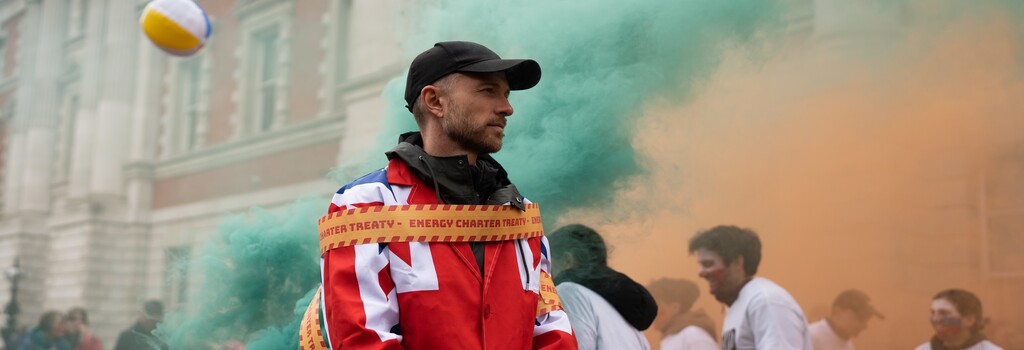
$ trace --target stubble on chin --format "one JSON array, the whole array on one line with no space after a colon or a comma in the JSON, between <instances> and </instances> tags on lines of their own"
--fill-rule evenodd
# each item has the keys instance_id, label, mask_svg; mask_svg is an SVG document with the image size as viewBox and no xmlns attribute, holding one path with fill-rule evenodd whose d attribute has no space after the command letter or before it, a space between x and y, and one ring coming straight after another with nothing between
<instances>
[{"instance_id":1,"label":"stubble on chin","mask_svg":"<svg viewBox=\"0 0 1024 350\"><path fill-rule=\"evenodd\" d=\"M498 136L496 141L492 142L488 142L490 137L489 133L489 126L485 124L479 127L474 126L469 115L455 103L449 102L448 106L449 112L447 116L442 120L442 129L449 138L464 150L478 154L486 154L498 152L502 147L504 133Z\"/></svg>"}]
</instances>

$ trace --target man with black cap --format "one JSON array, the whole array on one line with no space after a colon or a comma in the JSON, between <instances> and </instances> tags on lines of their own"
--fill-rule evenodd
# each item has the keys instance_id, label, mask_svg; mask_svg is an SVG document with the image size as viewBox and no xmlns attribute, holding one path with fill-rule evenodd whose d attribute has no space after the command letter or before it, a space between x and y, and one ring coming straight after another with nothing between
<instances>
[{"instance_id":1,"label":"man with black cap","mask_svg":"<svg viewBox=\"0 0 1024 350\"><path fill-rule=\"evenodd\" d=\"M398 145L386 153L388 165L338 189L320 226L322 289L315 295L300 327L300 347L308 349L376 349L577 349L568 318L559 302L551 279L547 240L542 235L538 208L519 193L502 166L488 154L500 151L508 117L514 113L508 99L510 90L526 90L538 84L542 72L536 61L525 59L503 59L481 44L454 41L438 43L412 60L404 97L420 131L401 134Z\"/></svg>"},{"instance_id":2,"label":"man with black cap","mask_svg":"<svg viewBox=\"0 0 1024 350\"><path fill-rule=\"evenodd\" d=\"M820 321L810 324L808 328L814 349L819 350L855 350L852 339L867 328L868 321L874 317L884 319L884 316L873 307L868 296L864 292L854 289L844 291L837 296L833 303L830 315Z\"/></svg>"}]
</instances>

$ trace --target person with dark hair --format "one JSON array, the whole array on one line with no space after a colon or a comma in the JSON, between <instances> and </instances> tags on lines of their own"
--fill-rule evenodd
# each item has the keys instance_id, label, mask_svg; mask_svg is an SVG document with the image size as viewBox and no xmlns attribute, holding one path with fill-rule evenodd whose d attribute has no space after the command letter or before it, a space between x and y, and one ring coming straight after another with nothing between
<instances>
[{"instance_id":1,"label":"person with dark hair","mask_svg":"<svg viewBox=\"0 0 1024 350\"><path fill-rule=\"evenodd\" d=\"M68 330L67 337L74 350L104 350L100 339L91 332L88 327L89 321L87 312L84 308L78 307L68 310Z\"/></svg>"},{"instance_id":2,"label":"person with dark hair","mask_svg":"<svg viewBox=\"0 0 1024 350\"><path fill-rule=\"evenodd\" d=\"M142 311L137 322L130 328L121 333L116 342L114 350L168 350L168 345L153 333L159 323L163 321L164 315L164 307L163 303L157 300L151 300L144 303Z\"/></svg>"},{"instance_id":3,"label":"person with dark hair","mask_svg":"<svg viewBox=\"0 0 1024 350\"><path fill-rule=\"evenodd\" d=\"M607 248L601 236L594 230L584 225L572 224L555 230L549 237L554 261L558 262L553 266L554 280L559 295L572 324L579 348L584 350L601 349L651 349L642 332L650 326L658 313L658 307L654 299L643 286L607 265Z\"/></svg>"},{"instance_id":4,"label":"person with dark hair","mask_svg":"<svg viewBox=\"0 0 1024 350\"><path fill-rule=\"evenodd\" d=\"M818 350L855 350L852 339L867 328L869 320L875 317L885 319L883 315L875 309L866 293L855 289L849 289L840 293L834 301L829 316L808 326L814 348Z\"/></svg>"},{"instance_id":5,"label":"person with dark hair","mask_svg":"<svg viewBox=\"0 0 1024 350\"><path fill-rule=\"evenodd\" d=\"M16 350L72 350L72 347L65 337L66 329L66 320L65 315L57 311L48 311L41 316L37 327L27 334Z\"/></svg>"},{"instance_id":6,"label":"person with dark hair","mask_svg":"<svg viewBox=\"0 0 1024 350\"><path fill-rule=\"evenodd\" d=\"M695 254L700 267L699 276L709 281L710 293L728 307L723 326L721 342L722 350L787 349L808 350L812 348L803 311L791 295L784 289L770 280L755 276L761 259L761 243L756 233L751 230L734 226L717 226L709 230L700 232L690 240L689 251L691 255Z\"/></svg>"},{"instance_id":7,"label":"person with dark hair","mask_svg":"<svg viewBox=\"0 0 1024 350\"><path fill-rule=\"evenodd\" d=\"M914 350L1002 350L1002 348L989 341L982 332L989 321L984 316L981 300L974 294L964 289L947 289L936 294L932 300L930 321L936 333L930 341L920 345Z\"/></svg>"},{"instance_id":8,"label":"person with dark hair","mask_svg":"<svg viewBox=\"0 0 1024 350\"><path fill-rule=\"evenodd\" d=\"M539 207L525 198L510 179L507 170L490 155L501 150L513 110L509 97L512 91L532 89L541 79L540 65L531 59L505 59L481 44L464 41L439 42L417 56L409 66L405 88L405 105L419 129L401 134L395 147L385 153L387 165L337 189L324 217L318 222L322 284L307 308L299 327L301 349L410 349L576 349L571 324L559 301L551 275L548 242L544 236Z\"/></svg>"},{"instance_id":9,"label":"person with dark hair","mask_svg":"<svg viewBox=\"0 0 1024 350\"><path fill-rule=\"evenodd\" d=\"M715 350L720 349L714 338L715 332L714 322L701 310L691 310L700 295L699 288L692 280L663 278L649 284L647 288L658 304L658 314L651 327L660 331L662 336L660 343L660 350Z\"/></svg>"}]
</instances>

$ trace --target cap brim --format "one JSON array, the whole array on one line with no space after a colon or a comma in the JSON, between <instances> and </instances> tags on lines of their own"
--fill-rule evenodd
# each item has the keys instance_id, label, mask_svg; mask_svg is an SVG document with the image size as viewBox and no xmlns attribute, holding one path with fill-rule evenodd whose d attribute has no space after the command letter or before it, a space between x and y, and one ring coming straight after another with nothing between
<instances>
[{"instance_id":1,"label":"cap brim","mask_svg":"<svg viewBox=\"0 0 1024 350\"><path fill-rule=\"evenodd\" d=\"M495 59L474 63L458 69L456 71L465 72L485 73L500 72L505 72L509 85L510 90L523 90L532 88L538 83L541 77L541 70L539 65L536 61L529 59Z\"/></svg>"}]
</instances>

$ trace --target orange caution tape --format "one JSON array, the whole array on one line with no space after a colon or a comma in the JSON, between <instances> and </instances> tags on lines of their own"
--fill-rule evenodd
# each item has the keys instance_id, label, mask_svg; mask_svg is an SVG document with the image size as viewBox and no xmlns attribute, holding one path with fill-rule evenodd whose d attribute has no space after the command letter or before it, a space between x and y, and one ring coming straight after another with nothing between
<instances>
[{"instance_id":1,"label":"orange caution tape","mask_svg":"<svg viewBox=\"0 0 1024 350\"><path fill-rule=\"evenodd\" d=\"M528 203L523 211L511 206L493 205L411 205L364 207L338 211L324 216L318 222L321 255L332 249L360 244L402 242L468 242L499 241L538 237L544 234L539 205Z\"/></svg>"},{"instance_id":2,"label":"orange caution tape","mask_svg":"<svg viewBox=\"0 0 1024 350\"><path fill-rule=\"evenodd\" d=\"M324 336L320 327L319 313L320 309L320 296L322 292L322 285L316 292L305 313L300 324L299 337L300 350L325 350L329 349L324 340Z\"/></svg>"},{"instance_id":3,"label":"orange caution tape","mask_svg":"<svg viewBox=\"0 0 1024 350\"><path fill-rule=\"evenodd\" d=\"M538 237L544 234L539 205L528 203L523 211L511 206L489 205L411 205L364 207L338 211L321 217L318 224L321 254L336 248L361 244L403 242L470 242L499 241ZM319 326L319 290L307 309L300 326L300 349L305 350L327 350ZM541 271L540 291L538 301L537 316L556 310L562 310L562 306L552 279L547 273Z\"/></svg>"},{"instance_id":4,"label":"orange caution tape","mask_svg":"<svg viewBox=\"0 0 1024 350\"><path fill-rule=\"evenodd\" d=\"M537 308L537 315L539 316L554 311L563 309L554 283L551 277L546 272L541 271L541 276L539 290L539 296Z\"/></svg>"}]
</instances>

